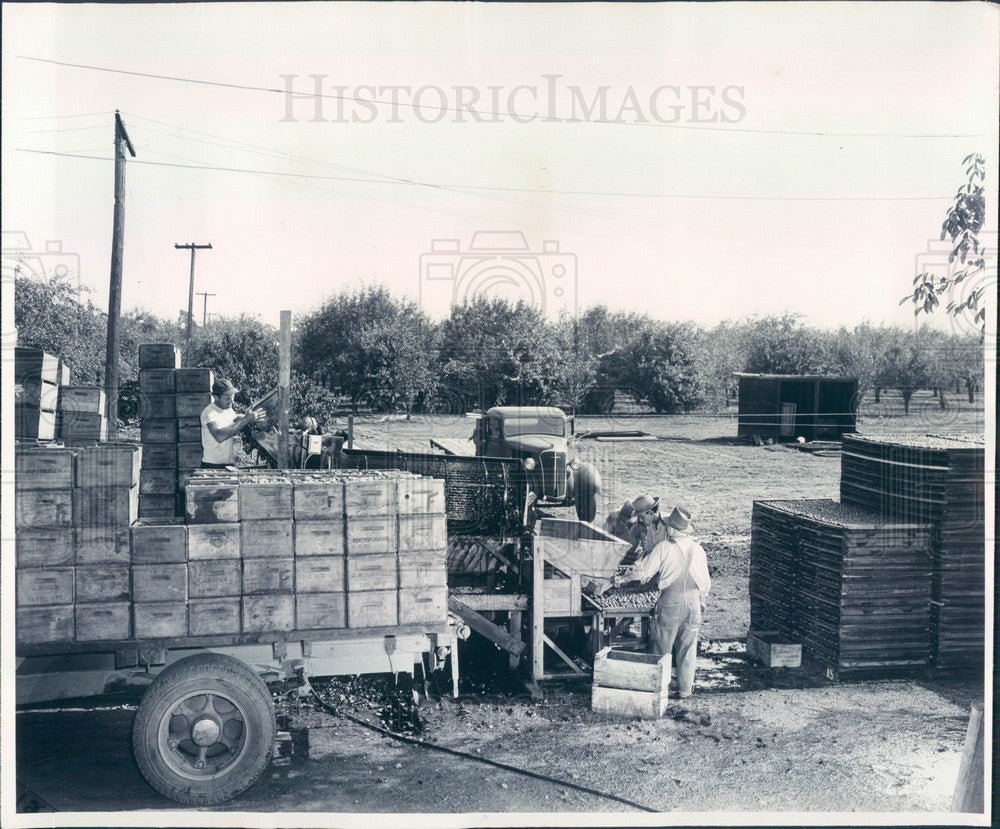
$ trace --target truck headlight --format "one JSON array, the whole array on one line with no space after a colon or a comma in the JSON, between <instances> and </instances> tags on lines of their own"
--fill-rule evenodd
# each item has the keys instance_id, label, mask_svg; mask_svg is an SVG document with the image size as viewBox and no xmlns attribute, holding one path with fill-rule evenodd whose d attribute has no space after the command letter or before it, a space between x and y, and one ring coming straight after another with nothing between
<instances>
[{"instance_id":1,"label":"truck headlight","mask_svg":"<svg viewBox=\"0 0 1000 829\"><path fill-rule=\"evenodd\" d=\"M575 458L569 461L569 467L575 471L575 470L579 469L580 465L581 465L578 459Z\"/></svg>"},{"instance_id":2,"label":"truck headlight","mask_svg":"<svg viewBox=\"0 0 1000 829\"><path fill-rule=\"evenodd\" d=\"M535 460L530 457L523 460L523 465L526 470L531 471L535 469L536 465Z\"/></svg>"}]
</instances>

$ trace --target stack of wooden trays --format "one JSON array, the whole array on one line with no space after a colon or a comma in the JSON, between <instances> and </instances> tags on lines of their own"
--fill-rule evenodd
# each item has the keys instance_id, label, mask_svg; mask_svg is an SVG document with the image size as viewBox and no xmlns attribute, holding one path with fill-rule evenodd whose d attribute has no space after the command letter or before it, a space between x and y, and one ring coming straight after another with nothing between
<instances>
[{"instance_id":1,"label":"stack of wooden trays","mask_svg":"<svg viewBox=\"0 0 1000 829\"><path fill-rule=\"evenodd\" d=\"M780 633L790 637L797 635L801 612L798 594L798 562L796 552L796 512L787 505L799 502L754 502L752 516L752 533L749 590L751 601L751 630Z\"/></svg>"}]
</instances>

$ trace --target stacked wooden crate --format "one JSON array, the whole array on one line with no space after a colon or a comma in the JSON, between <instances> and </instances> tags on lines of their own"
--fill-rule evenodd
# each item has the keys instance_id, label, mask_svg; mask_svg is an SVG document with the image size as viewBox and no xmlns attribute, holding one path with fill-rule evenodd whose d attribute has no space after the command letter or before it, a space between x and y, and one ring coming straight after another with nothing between
<instances>
[{"instance_id":1,"label":"stacked wooden crate","mask_svg":"<svg viewBox=\"0 0 1000 829\"><path fill-rule=\"evenodd\" d=\"M72 386L66 385L59 388L56 425L57 436L66 445L90 445L107 440L108 430L108 423L106 415L106 398L102 388L90 386Z\"/></svg>"},{"instance_id":2,"label":"stacked wooden crate","mask_svg":"<svg viewBox=\"0 0 1000 829\"><path fill-rule=\"evenodd\" d=\"M16 347L14 355L15 402L15 436L22 439L53 440L56 435L56 415L58 407L59 385L69 383L69 370L58 358L39 349Z\"/></svg>"}]
</instances>

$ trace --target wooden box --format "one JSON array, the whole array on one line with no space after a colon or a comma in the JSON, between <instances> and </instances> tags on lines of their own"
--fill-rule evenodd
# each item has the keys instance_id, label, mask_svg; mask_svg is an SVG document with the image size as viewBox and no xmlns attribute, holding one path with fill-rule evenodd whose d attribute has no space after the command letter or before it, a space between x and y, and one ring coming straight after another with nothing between
<instances>
[{"instance_id":1,"label":"wooden box","mask_svg":"<svg viewBox=\"0 0 1000 829\"><path fill-rule=\"evenodd\" d=\"M164 443L160 444L145 444L142 451L141 462L142 469L165 469L172 470L177 468L177 449L175 444ZM199 443L199 453L201 448Z\"/></svg>"},{"instance_id":2,"label":"wooden box","mask_svg":"<svg viewBox=\"0 0 1000 829\"><path fill-rule=\"evenodd\" d=\"M39 607L29 607L18 610L14 621L17 644L28 645L72 641L74 637L74 607L71 603L59 606Z\"/></svg>"},{"instance_id":3,"label":"wooden box","mask_svg":"<svg viewBox=\"0 0 1000 829\"><path fill-rule=\"evenodd\" d=\"M138 519L138 486L106 486L104 487L78 487L74 489L73 500L73 522L76 527L95 526L105 526L128 527Z\"/></svg>"},{"instance_id":4,"label":"wooden box","mask_svg":"<svg viewBox=\"0 0 1000 829\"><path fill-rule=\"evenodd\" d=\"M385 554L381 555L368 555L355 558L347 557L347 586L348 592L394 589L398 586L397 564L395 554Z\"/></svg>"},{"instance_id":5,"label":"wooden box","mask_svg":"<svg viewBox=\"0 0 1000 829\"><path fill-rule=\"evenodd\" d=\"M281 631L293 630L295 621L295 597L290 595L269 595L245 596L242 600L242 628L245 633Z\"/></svg>"},{"instance_id":6,"label":"wooden box","mask_svg":"<svg viewBox=\"0 0 1000 829\"><path fill-rule=\"evenodd\" d=\"M76 452L72 450L53 448L40 448L17 448L15 452L15 485L17 490L70 490L75 484Z\"/></svg>"},{"instance_id":7,"label":"wooden box","mask_svg":"<svg viewBox=\"0 0 1000 829\"><path fill-rule=\"evenodd\" d=\"M57 411L66 412L84 412L105 415L106 401L104 390L98 387L80 386L61 386L59 390Z\"/></svg>"},{"instance_id":8,"label":"wooden box","mask_svg":"<svg viewBox=\"0 0 1000 829\"><path fill-rule=\"evenodd\" d=\"M87 445L107 440L108 426L105 416L101 414L70 411L57 412L56 424L57 436L67 445Z\"/></svg>"},{"instance_id":9,"label":"wooden box","mask_svg":"<svg viewBox=\"0 0 1000 829\"><path fill-rule=\"evenodd\" d=\"M802 645L794 642L776 632L769 631L761 632L750 631L747 638L747 653L749 657L767 667L801 667Z\"/></svg>"},{"instance_id":10,"label":"wooden box","mask_svg":"<svg viewBox=\"0 0 1000 829\"><path fill-rule=\"evenodd\" d=\"M343 592L345 585L345 556L312 556L299 559L295 564L295 593L320 593Z\"/></svg>"},{"instance_id":11,"label":"wooden box","mask_svg":"<svg viewBox=\"0 0 1000 829\"><path fill-rule=\"evenodd\" d=\"M155 521L175 517L178 511L178 495L143 495L139 497L138 518L147 521Z\"/></svg>"},{"instance_id":12,"label":"wooden box","mask_svg":"<svg viewBox=\"0 0 1000 829\"><path fill-rule=\"evenodd\" d=\"M70 566L62 567L22 568L16 570L16 603L18 607L45 605L59 605L72 604L74 600L74 568Z\"/></svg>"},{"instance_id":13,"label":"wooden box","mask_svg":"<svg viewBox=\"0 0 1000 829\"><path fill-rule=\"evenodd\" d=\"M200 393L210 394L214 379L213 369L201 367L175 369L174 377L175 390L179 393Z\"/></svg>"},{"instance_id":14,"label":"wooden box","mask_svg":"<svg viewBox=\"0 0 1000 829\"><path fill-rule=\"evenodd\" d=\"M372 515L396 515L396 480L392 478L373 478L349 477L344 480L344 501L345 515L349 518L361 518Z\"/></svg>"},{"instance_id":15,"label":"wooden box","mask_svg":"<svg viewBox=\"0 0 1000 829\"><path fill-rule=\"evenodd\" d=\"M77 565L108 563L129 564L131 556L130 530L126 528L106 527L82 527L75 530L75 559Z\"/></svg>"},{"instance_id":16,"label":"wooden box","mask_svg":"<svg viewBox=\"0 0 1000 829\"><path fill-rule=\"evenodd\" d=\"M55 412L41 409L36 405L15 404L15 436L19 438L46 440L54 440L56 432L56 417Z\"/></svg>"},{"instance_id":17,"label":"wooden box","mask_svg":"<svg viewBox=\"0 0 1000 829\"><path fill-rule=\"evenodd\" d=\"M366 592L349 592L347 596L347 624L349 628L392 627L398 624L397 592L393 590L377 590Z\"/></svg>"},{"instance_id":18,"label":"wooden box","mask_svg":"<svg viewBox=\"0 0 1000 829\"><path fill-rule=\"evenodd\" d=\"M16 382L23 383L35 380L58 385L61 379L59 368L59 358L38 349L26 347L15 347L14 354L14 374Z\"/></svg>"},{"instance_id":19,"label":"wooden box","mask_svg":"<svg viewBox=\"0 0 1000 829\"><path fill-rule=\"evenodd\" d=\"M447 549L400 553L398 563L399 585L400 589L407 588L430 586L441 586L447 584Z\"/></svg>"},{"instance_id":20,"label":"wooden box","mask_svg":"<svg viewBox=\"0 0 1000 829\"><path fill-rule=\"evenodd\" d=\"M202 429L200 417L188 418L179 418L176 423L175 437L177 444L186 444L201 443L202 439ZM202 459L199 458L199 466Z\"/></svg>"},{"instance_id":21,"label":"wooden box","mask_svg":"<svg viewBox=\"0 0 1000 829\"><path fill-rule=\"evenodd\" d=\"M175 409L177 420L199 419L203 410L213 401L210 392L206 391L197 393L187 393L175 392Z\"/></svg>"},{"instance_id":22,"label":"wooden box","mask_svg":"<svg viewBox=\"0 0 1000 829\"><path fill-rule=\"evenodd\" d=\"M293 536L293 524L291 520L256 520L240 522L241 542L241 554L244 559L275 558L289 558L294 555Z\"/></svg>"},{"instance_id":23,"label":"wooden box","mask_svg":"<svg viewBox=\"0 0 1000 829\"><path fill-rule=\"evenodd\" d=\"M172 444L177 442L177 421L173 419L147 419L140 423L141 443L146 444Z\"/></svg>"},{"instance_id":24,"label":"wooden box","mask_svg":"<svg viewBox=\"0 0 1000 829\"><path fill-rule=\"evenodd\" d=\"M241 629L241 600L237 598L213 598L209 599L191 600L188 605L189 611L189 635L194 636L223 635L228 634L238 634Z\"/></svg>"},{"instance_id":25,"label":"wooden box","mask_svg":"<svg viewBox=\"0 0 1000 829\"><path fill-rule=\"evenodd\" d=\"M417 514L419 515L445 513L446 509L444 490L444 481L440 479L423 477L402 478L397 481L397 493L396 498L398 514L403 515Z\"/></svg>"},{"instance_id":26,"label":"wooden box","mask_svg":"<svg viewBox=\"0 0 1000 829\"><path fill-rule=\"evenodd\" d=\"M295 596L296 610L296 628L301 630L345 628L346 624L346 596L344 592L326 593L301 594Z\"/></svg>"},{"instance_id":27,"label":"wooden box","mask_svg":"<svg viewBox=\"0 0 1000 829\"><path fill-rule=\"evenodd\" d=\"M92 565L77 566L75 576L75 602L128 602L131 598L131 575L129 566L122 564L96 564Z\"/></svg>"},{"instance_id":28,"label":"wooden box","mask_svg":"<svg viewBox=\"0 0 1000 829\"><path fill-rule=\"evenodd\" d=\"M171 393L152 394L148 393L141 393L139 415L141 421L148 420L172 420L176 419L175 404L175 396Z\"/></svg>"},{"instance_id":29,"label":"wooden box","mask_svg":"<svg viewBox=\"0 0 1000 829\"><path fill-rule=\"evenodd\" d=\"M398 592L398 621L399 625L418 624L446 624L448 616L448 590L446 585L401 588Z\"/></svg>"},{"instance_id":30,"label":"wooden box","mask_svg":"<svg viewBox=\"0 0 1000 829\"><path fill-rule=\"evenodd\" d=\"M177 490L177 475L175 469L142 469L140 475L139 492L143 495L174 495Z\"/></svg>"},{"instance_id":31,"label":"wooden box","mask_svg":"<svg viewBox=\"0 0 1000 829\"><path fill-rule=\"evenodd\" d=\"M240 524L219 524L197 525L188 525L188 557L190 561L201 560L239 559L241 554L240 533Z\"/></svg>"},{"instance_id":32,"label":"wooden box","mask_svg":"<svg viewBox=\"0 0 1000 829\"><path fill-rule=\"evenodd\" d=\"M51 528L26 528L18 529L15 535L16 567L28 567L70 565L74 563L75 556L74 533L71 527L55 527Z\"/></svg>"},{"instance_id":33,"label":"wooden box","mask_svg":"<svg viewBox=\"0 0 1000 829\"><path fill-rule=\"evenodd\" d=\"M294 584L294 561L291 557L279 559L271 558L252 559L242 561L243 567L242 587L245 594L271 594L292 593Z\"/></svg>"},{"instance_id":34,"label":"wooden box","mask_svg":"<svg viewBox=\"0 0 1000 829\"><path fill-rule=\"evenodd\" d=\"M307 556L343 555L345 551L344 530L343 518L338 518L334 520L324 522L318 521L303 521L295 520L294 525L294 553L296 557Z\"/></svg>"},{"instance_id":35,"label":"wooden box","mask_svg":"<svg viewBox=\"0 0 1000 829\"><path fill-rule=\"evenodd\" d=\"M185 513L189 524L207 524L237 522L239 517L238 485L230 483L218 485L206 484L195 484L191 482L185 487Z\"/></svg>"},{"instance_id":36,"label":"wooden box","mask_svg":"<svg viewBox=\"0 0 1000 829\"><path fill-rule=\"evenodd\" d=\"M188 627L187 614L188 606L185 602L175 601L160 601L156 602L136 602L133 606L134 634L136 639L183 637L187 635Z\"/></svg>"},{"instance_id":37,"label":"wooden box","mask_svg":"<svg viewBox=\"0 0 1000 829\"><path fill-rule=\"evenodd\" d=\"M131 528L132 564L158 564L179 563L187 561L187 547L188 527L182 524L137 524Z\"/></svg>"},{"instance_id":38,"label":"wooden box","mask_svg":"<svg viewBox=\"0 0 1000 829\"><path fill-rule=\"evenodd\" d=\"M142 449L139 445L128 443L107 443L79 450L77 460L77 486L85 487L104 486L131 486L139 483L142 460Z\"/></svg>"},{"instance_id":39,"label":"wooden box","mask_svg":"<svg viewBox=\"0 0 1000 829\"><path fill-rule=\"evenodd\" d=\"M176 465L178 469L195 469L200 467L203 455L203 447L199 439L199 442L185 443L178 443L176 451Z\"/></svg>"},{"instance_id":40,"label":"wooden box","mask_svg":"<svg viewBox=\"0 0 1000 829\"><path fill-rule=\"evenodd\" d=\"M446 516L442 513L423 515L398 515L398 548L401 552L406 551L429 550L447 547Z\"/></svg>"},{"instance_id":41,"label":"wooden box","mask_svg":"<svg viewBox=\"0 0 1000 829\"><path fill-rule=\"evenodd\" d=\"M557 616L580 615L582 611L581 602L581 585L580 576L574 573L568 578L550 578L544 579L543 587L544 613L548 616Z\"/></svg>"},{"instance_id":42,"label":"wooden box","mask_svg":"<svg viewBox=\"0 0 1000 829\"><path fill-rule=\"evenodd\" d=\"M131 604L127 602L105 602L90 604L78 603L75 608L75 637L77 641L121 641L130 639L131 627Z\"/></svg>"},{"instance_id":43,"label":"wooden box","mask_svg":"<svg viewBox=\"0 0 1000 829\"><path fill-rule=\"evenodd\" d=\"M235 559L209 559L188 562L188 597L193 598L237 597L241 594L242 580L242 570L240 561Z\"/></svg>"},{"instance_id":44,"label":"wooden box","mask_svg":"<svg viewBox=\"0 0 1000 829\"><path fill-rule=\"evenodd\" d=\"M283 482L255 482L239 483L239 515L241 521L251 521L267 519L292 519L292 487L289 481Z\"/></svg>"},{"instance_id":45,"label":"wooden box","mask_svg":"<svg viewBox=\"0 0 1000 829\"><path fill-rule=\"evenodd\" d=\"M15 492L15 526L18 530L28 527L68 527L72 525L74 512L73 494L74 490L23 490Z\"/></svg>"},{"instance_id":46,"label":"wooden box","mask_svg":"<svg viewBox=\"0 0 1000 829\"><path fill-rule=\"evenodd\" d=\"M187 597L187 564L152 564L150 565L132 565L133 581L133 595L136 602L160 602L185 601Z\"/></svg>"},{"instance_id":47,"label":"wooden box","mask_svg":"<svg viewBox=\"0 0 1000 829\"><path fill-rule=\"evenodd\" d=\"M180 367L181 355L179 348L170 343L145 343L139 345L139 369L176 369Z\"/></svg>"},{"instance_id":48,"label":"wooden box","mask_svg":"<svg viewBox=\"0 0 1000 829\"><path fill-rule=\"evenodd\" d=\"M612 650L609 646L598 652L594 661L592 693L592 710L637 717L658 718L665 713L668 702L668 689L671 671L671 658L669 654L661 655Z\"/></svg>"},{"instance_id":49,"label":"wooden box","mask_svg":"<svg viewBox=\"0 0 1000 829\"><path fill-rule=\"evenodd\" d=\"M371 517L348 517L346 521L346 554L353 555L396 553L397 547L397 532L396 517L392 515L379 515Z\"/></svg>"},{"instance_id":50,"label":"wooden box","mask_svg":"<svg viewBox=\"0 0 1000 829\"><path fill-rule=\"evenodd\" d=\"M344 513L344 501L343 482L339 480L326 481L320 480L295 480L294 485L294 517L296 521L342 521Z\"/></svg>"},{"instance_id":51,"label":"wooden box","mask_svg":"<svg viewBox=\"0 0 1000 829\"><path fill-rule=\"evenodd\" d=\"M173 369L165 368L161 369L140 369L139 374L139 386L141 394L173 394L175 390Z\"/></svg>"},{"instance_id":52,"label":"wooden box","mask_svg":"<svg viewBox=\"0 0 1000 829\"><path fill-rule=\"evenodd\" d=\"M31 380L26 382L17 382L14 389L15 393L14 400L15 405L37 410L52 412L58 410L59 393L60 389L58 385L38 380Z\"/></svg>"}]
</instances>

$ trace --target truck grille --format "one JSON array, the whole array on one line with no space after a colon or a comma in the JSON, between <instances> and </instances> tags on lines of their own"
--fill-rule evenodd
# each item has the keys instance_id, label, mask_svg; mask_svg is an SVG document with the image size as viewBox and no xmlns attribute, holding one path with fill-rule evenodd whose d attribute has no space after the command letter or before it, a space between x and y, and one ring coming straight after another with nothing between
<instances>
[{"instance_id":1,"label":"truck grille","mask_svg":"<svg viewBox=\"0 0 1000 829\"><path fill-rule=\"evenodd\" d=\"M560 500L566 497L566 458L564 454L549 450L540 453L540 464L543 475L544 498Z\"/></svg>"}]
</instances>

